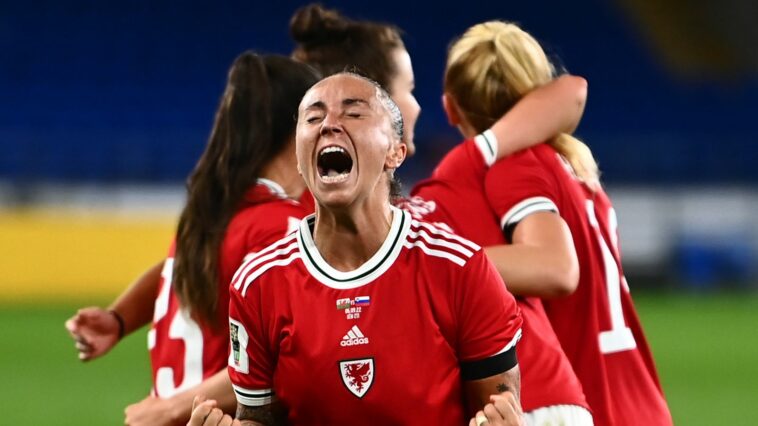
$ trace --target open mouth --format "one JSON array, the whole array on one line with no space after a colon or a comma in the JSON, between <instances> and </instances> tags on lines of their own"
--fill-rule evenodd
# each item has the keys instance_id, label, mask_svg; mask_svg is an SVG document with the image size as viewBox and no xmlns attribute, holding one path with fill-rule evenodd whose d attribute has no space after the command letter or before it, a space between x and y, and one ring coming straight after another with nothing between
<instances>
[{"instance_id":1,"label":"open mouth","mask_svg":"<svg viewBox=\"0 0 758 426\"><path fill-rule=\"evenodd\" d=\"M317 160L317 168L319 175L324 182L329 183L334 183L346 181L353 166L353 160L345 149L338 146L329 146L324 148L319 152Z\"/></svg>"}]
</instances>

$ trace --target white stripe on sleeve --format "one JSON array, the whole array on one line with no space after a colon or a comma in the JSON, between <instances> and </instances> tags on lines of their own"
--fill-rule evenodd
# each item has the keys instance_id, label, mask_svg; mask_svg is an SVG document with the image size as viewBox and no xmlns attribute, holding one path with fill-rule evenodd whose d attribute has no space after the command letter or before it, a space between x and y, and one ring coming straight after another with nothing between
<instances>
[{"instance_id":1,"label":"white stripe on sleeve","mask_svg":"<svg viewBox=\"0 0 758 426\"><path fill-rule=\"evenodd\" d=\"M256 407L270 404L276 400L276 397L272 389L263 389L249 390L233 384L233 387L237 401L241 404L252 407Z\"/></svg>"},{"instance_id":2,"label":"white stripe on sleeve","mask_svg":"<svg viewBox=\"0 0 758 426\"><path fill-rule=\"evenodd\" d=\"M511 208L501 219L501 229L505 229L508 227L518 223L526 217L531 214L543 211L552 211L558 213L559 211L554 202L548 198L539 196L541 197L531 197L520 202Z\"/></svg>"},{"instance_id":3,"label":"white stripe on sleeve","mask_svg":"<svg viewBox=\"0 0 758 426\"><path fill-rule=\"evenodd\" d=\"M498 143L494 133L489 129L474 138L474 141L482 156L486 165L489 167L497 160Z\"/></svg>"}]
</instances>

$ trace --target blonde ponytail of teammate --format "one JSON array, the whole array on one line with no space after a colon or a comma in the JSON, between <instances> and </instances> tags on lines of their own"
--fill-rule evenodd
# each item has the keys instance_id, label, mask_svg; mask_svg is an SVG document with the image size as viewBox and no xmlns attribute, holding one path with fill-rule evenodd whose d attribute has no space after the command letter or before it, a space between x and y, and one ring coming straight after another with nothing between
<instances>
[{"instance_id":1,"label":"blonde ponytail of teammate","mask_svg":"<svg viewBox=\"0 0 758 426\"><path fill-rule=\"evenodd\" d=\"M488 129L526 94L532 90L549 82L555 77L555 69L536 40L530 35L514 24L500 21L490 21L470 27L449 49L444 81L444 89L455 101L466 121L479 133ZM590 150L583 142L567 134L562 134L547 142L568 161L577 177L594 190L599 186L599 170Z\"/></svg>"}]
</instances>

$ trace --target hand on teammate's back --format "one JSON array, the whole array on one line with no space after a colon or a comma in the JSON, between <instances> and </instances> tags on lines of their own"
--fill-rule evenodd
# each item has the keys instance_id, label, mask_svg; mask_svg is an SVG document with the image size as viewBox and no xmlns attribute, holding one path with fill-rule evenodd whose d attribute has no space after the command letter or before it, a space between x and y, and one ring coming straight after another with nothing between
<instances>
[{"instance_id":1,"label":"hand on teammate's back","mask_svg":"<svg viewBox=\"0 0 758 426\"><path fill-rule=\"evenodd\" d=\"M514 394L510 390L502 393L489 396L491 401L470 420L469 426L520 426L524 425L523 418L523 413L520 405Z\"/></svg>"},{"instance_id":2,"label":"hand on teammate's back","mask_svg":"<svg viewBox=\"0 0 758 426\"><path fill-rule=\"evenodd\" d=\"M65 326L68 331L76 343L75 344L79 354L79 359L83 361L94 359L108 352L119 341L119 322L112 313L107 310L97 307L87 307L79 310L73 317L66 321Z\"/></svg>"},{"instance_id":3,"label":"hand on teammate's back","mask_svg":"<svg viewBox=\"0 0 758 426\"><path fill-rule=\"evenodd\" d=\"M193 403L193 407L192 414L187 426L242 426L239 420L233 419L228 415L224 414L222 410L216 407L217 403L215 400L207 400L202 396L195 396Z\"/></svg>"}]
</instances>

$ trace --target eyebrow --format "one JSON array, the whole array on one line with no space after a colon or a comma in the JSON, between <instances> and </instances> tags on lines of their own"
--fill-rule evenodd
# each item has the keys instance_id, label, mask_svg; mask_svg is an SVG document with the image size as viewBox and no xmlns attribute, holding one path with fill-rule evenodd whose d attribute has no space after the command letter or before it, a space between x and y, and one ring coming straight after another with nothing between
<instances>
[{"instance_id":1,"label":"eyebrow","mask_svg":"<svg viewBox=\"0 0 758 426\"><path fill-rule=\"evenodd\" d=\"M343 107L346 107L356 105L362 105L370 108L370 103L364 99L358 98L347 98L342 100ZM305 108L304 111L313 110L326 110L327 108L324 102L319 100L314 102Z\"/></svg>"},{"instance_id":2,"label":"eyebrow","mask_svg":"<svg viewBox=\"0 0 758 426\"><path fill-rule=\"evenodd\" d=\"M305 108L305 110L318 109L325 110L326 108L326 106L324 102L322 101L317 101L313 103Z\"/></svg>"},{"instance_id":3,"label":"eyebrow","mask_svg":"<svg viewBox=\"0 0 758 426\"><path fill-rule=\"evenodd\" d=\"M342 105L345 106L349 106L359 104L367 106L370 106L368 101L358 98L347 98L342 101Z\"/></svg>"}]
</instances>

